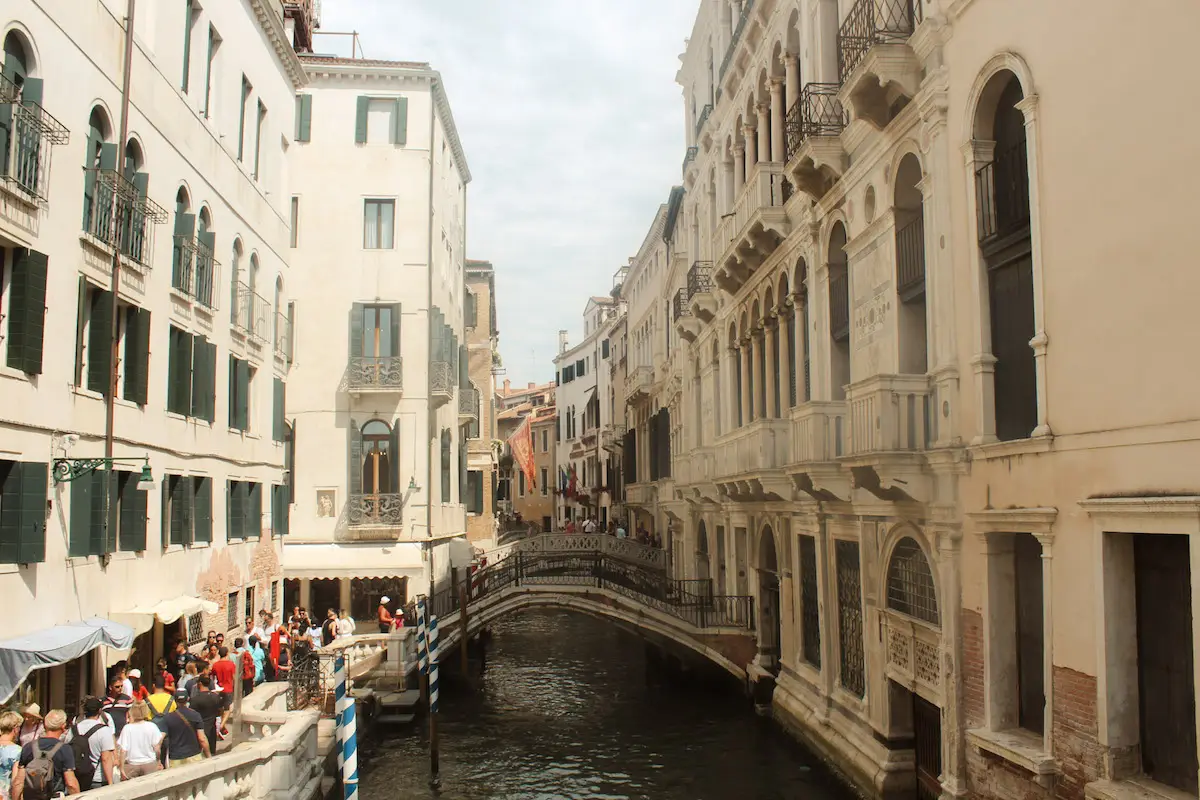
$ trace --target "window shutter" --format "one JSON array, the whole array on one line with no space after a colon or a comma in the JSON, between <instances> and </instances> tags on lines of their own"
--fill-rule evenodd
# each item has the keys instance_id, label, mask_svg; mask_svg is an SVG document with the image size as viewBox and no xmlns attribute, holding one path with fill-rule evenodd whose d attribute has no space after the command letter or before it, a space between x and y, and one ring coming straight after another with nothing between
<instances>
[{"instance_id":1,"label":"window shutter","mask_svg":"<svg viewBox=\"0 0 1200 800\"><path fill-rule=\"evenodd\" d=\"M118 152L116 143L102 143L100 149L99 168L102 170L116 170L118 162Z\"/></svg>"},{"instance_id":2,"label":"window shutter","mask_svg":"<svg viewBox=\"0 0 1200 800\"><path fill-rule=\"evenodd\" d=\"M311 131L311 119L312 95L308 94L297 95L296 110L296 131L295 140L298 142L306 142L310 141Z\"/></svg>"},{"instance_id":3,"label":"window shutter","mask_svg":"<svg viewBox=\"0 0 1200 800\"><path fill-rule=\"evenodd\" d=\"M92 495L93 486L92 475L87 475L70 482L70 500L68 556L73 557L87 556L92 552L91 533Z\"/></svg>"},{"instance_id":4,"label":"window shutter","mask_svg":"<svg viewBox=\"0 0 1200 800\"><path fill-rule=\"evenodd\" d=\"M169 512L170 496L170 477L165 475L160 482L160 524L161 546L165 550L173 540L171 521Z\"/></svg>"},{"instance_id":5,"label":"window shutter","mask_svg":"<svg viewBox=\"0 0 1200 800\"><path fill-rule=\"evenodd\" d=\"M117 473L111 470L93 472L95 483L93 498L93 521L95 556L116 552L119 522L118 518L119 504ZM105 506L105 497L109 497L109 506Z\"/></svg>"},{"instance_id":6,"label":"window shutter","mask_svg":"<svg viewBox=\"0 0 1200 800\"><path fill-rule=\"evenodd\" d=\"M366 96L358 96L357 101L355 127L355 143L366 143L367 139L368 115L370 98Z\"/></svg>"},{"instance_id":7,"label":"window shutter","mask_svg":"<svg viewBox=\"0 0 1200 800\"><path fill-rule=\"evenodd\" d=\"M0 153L8 153L11 133L13 126L13 105L10 103L0 104Z\"/></svg>"},{"instance_id":8,"label":"window shutter","mask_svg":"<svg viewBox=\"0 0 1200 800\"><path fill-rule=\"evenodd\" d=\"M138 196L142 200L146 199L148 192L148 188L149 176L147 172L136 172L133 176L132 181Z\"/></svg>"},{"instance_id":9,"label":"window shutter","mask_svg":"<svg viewBox=\"0 0 1200 800\"><path fill-rule=\"evenodd\" d=\"M482 472L475 472L476 477L474 489L474 500L476 513L480 514L484 513L484 484Z\"/></svg>"},{"instance_id":10,"label":"window shutter","mask_svg":"<svg viewBox=\"0 0 1200 800\"><path fill-rule=\"evenodd\" d=\"M407 109L408 99L404 97L397 98L392 117L392 143L401 146L406 145L407 139Z\"/></svg>"},{"instance_id":11,"label":"window shutter","mask_svg":"<svg viewBox=\"0 0 1200 800\"><path fill-rule=\"evenodd\" d=\"M287 305L288 334L286 352L286 358L289 365L294 361L295 345L297 334L297 329L295 323L295 301L289 301Z\"/></svg>"},{"instance_id":12,"label":"window shutter","mask_svg":"<svg viewBox=\"0 0 1200 800\"><path fill-rule=\"evenodd\" d=\"M45 305L48 264L48 257L42 253L22 248L15 251L10 286L8 365L29 374L41 374L44 340Z\"/></svg>"},{"instance_id":13,"label":"window shutter","mask_svg":"<svg viewBox=\"0 0 1200 800\"><path fill-rule=\"evenodd\" d=\"M359 495L363 493L362 471L363 465L363 460L361 430L352 418L348 427L348 496Z\"/></svg>"},{"instance_id":14,"label":"window shutter","mask_svg":"<svg viewBox=\"0 0 1200 800\"><path fill-rule=\"evenodd\" d=\"M272 485L271 490L271 528L272 536L282 535L282 494L279 486Z\"/></svg>"},{"instance_id":15,"label":"window shutter","mask_svg":"<svg viewBox=\"0 0 1200 800\"><path fill-rule=\"evenodd\" d=\"M190 57L191 39L193 20L193 0L187 0L185 14L185 34L183 46L182 75L181 87L184 92L188 92L189 87L190 67Z\"/></svg>"},{"instance_id":16,"label":"window shutter","mask_svg":"<svg viewBox=\"0 0 1200 800\"><path fill-rule=\"evenodd\" d=\"M261 538L263 509L261 488L263 484L257 483L249 483L247 497L248 510L246 534L248 538Z\"/></svg>"},{"instance_id":17,"label":"window shutter","mask_svg":"<svg viewBox=\"0 0 1200 800\"><path fill-rule=\"evenodd\" d=\"M133 516L135 509L131 494L131 487L136 487L136 477L127 472L119 472L117 476L118 514L117 526L118 540L118 550L124 552L136 552L131 545L130 538L135 525Z\"/></svg>"},{"instance_id":18,"label":"window shutter","mask_svg":"<svg viewBox=\"0 0 1200 800\"><path fill-rule=\"evenodd\" d=\"M289 503L290 490L288 487L280 486L281 507L283 516L283 528L282 535L287 535L290 531L290 501Z\"/></svg>"},{"instance_id":19,"label":"window shutter","mask_svg":"<svg viewBox=\"0 0 1200 800\"><path fill-rule=\"evenodd\" d=\"M392 421L389 442L389 453L391 490L394 494L402 491L400 480L400 466L401 460L400 455L400 421L398 418Z\"/></svg>"},{"instance_id":20,"label":"window shutter","mask_svg":"<svg viewBox=\"0 0 1200 800\"><path fill-rule=\"evenodd\" d=\"M226 503L227 507L227 541L240 540L244 538L244 512L241 505L241 497L238 490L238 481L227 481Z\"/></svg>"},{"instance_id":21,"label":"window shutter","mask_svg":"<svg viewBox=\"0 0 1200 800\"><path fill-rule=\"evenodd\" d=\"M88 342L88 362L87 389L107 395L110 390L112 361L111 345L112 341L112 293L98 289L90 292L91 302Z\"/></svg>"},{"instance_id":22,"label":"window shutter","mask_svg":"<svg viewBox=\"0 0 1200 800\"><path fill-rule=\"evenodd\" d=\"M143 406L148 403L148 365L151 319L151 312L147 309L133 308L130 318L130 327L126 334L129 344L126 367L127 373L125 398Z\"/></svg>"},{"instance_id":23,"label":"window shutter","mask_svg":"<svg viewBox=\"0 0 1200 800\"><path fill-rule=\"evenodd\" d=\"M216 250L215 231L199 231L196 236L197 242L208 250L203 258L198 256L195 267L196 273L194 279L194 295L197 300L207 306L215 308L214 293L214 286L215 280L212 256Z\"/></svg>"},{"instance_id":24,"label":"window shutter","mask_svg":"<svg viewBox=\"0 0 1200 800\"><path fill-rule=\"evenodd\" d=\"M177 414L179 409L178 386L178 373L179 369L181 332L172 325L169 329L168 346L168 365L167 410Z\"/></svg>"},{"instance_id":25,"label":"window shutter","mask_svg":"<svg viewBox=\"0 0 1200 800\"><path fill-rule=\"evenodd\" d=\"M194 480L190 477L181 477L178 481L178 496L182 513L181 526L182 545L189 546L194 542L194 524L195 520L194 507Z\"/></svg>"},{"instance_id":26,"label":"window shutter","mask_svg":"<svg viewBox=\"0 0 1200 800\"><path fill-rule=\"evenodd\" d=\"M249 362L239 360L237 367L238 418L240 431L250 431L249 418Z\"/></svg>"},{"instance_id":27,"label":"window shutter","mask_svg":"<svg viewBox=\"0 0 1200 800\"><path fill-rule=\"evenodd\" d=\"M186 480L181 476L173 476L170 486L170 545L185 545L190 525L188 524L189 510L186 506L182 487Z\"/></svg>"},{"instance_id":28,"label":"window shutter","mask_svg":"<svg viewBox=\"0 0 1200 800\"><path fill-rule=\"evenodd\" d=\"M230 355L229 362L228 391L228 424L230 428L236 428L238 417L236 405L237 399L237 359Z\"/></svg>"},{"instance_id":29,"label":"window shutter","mask_svg":"<svg viewBox=\"0 0 1200 800\"><path fill-rule=\"evenodd\" d=\"M215 420L216 378L217 350L216 344L209 342L207 346L206 365L207 370L204 378L206 391L205 404L205 419L212 424Z\"/></svg>"},{"instance_id":30,"label":"window shutter","mask_svg":"<svg viewBox=\"0 0 1200 800\"><path fill-rule=\"evenodd\" d=\"M22 512L21 499L22 477L22 463L0 460L0 563L9 564L17 563L20 536L22 532Z\"/></svg>"},{"instance_id":31,"label":"window shutter","mask_svg":"<svg viewBox=\"0 0 1200 800\"><path fill-rule=\"evenodd\" d=\"M400 337L401 315L401 304L397 303L392 305L390 319L390 335L391 353L393 357L400 357Z\"/></svg>"},{"instance_id":32,"label":"window shutter","mask_svg":"<svg viewBox=\"0 0 1200 800\"><path fill-rule=\"evenodd\" d=\"M190 389L190 415L199 418L207 418L208 381L210 372L208 364L209 351L207 341L203 335L192 336L192 373Z\"/></svg>"},{"instance_id":33,"label":"window shutter","mask_svg":"<svg viewBox=\"0 0 1200 800\"><path fill-rule=\"evenodd\" d=\"M274 378L273 385L272 441L279 442L283 442L283 382L278 378Z\"/></svg>"},{"instance_id":34,"label":"window shutter","mask_svg":"<svg viewBox=\"0 0 1200 800\"><path fill-rule=\"evenodd\" d=\"M296 476L296 446L297 438L296 429L298 421L294 419L286 432L288 438L287 461L285 465L287 470L287 501L289 505L294 501L294 488Z\"/></svg>"},{"instance_id":35,"label":"window shutter","mask_svg":"<svg viewBox=\"0 0 1200 800\"><path fill-rule=\"evenodd\" d=\"M212 540L212 478L193 478L195 485L195 504L194 543L209 544Z\"/></svg>"},{"instance_id":36,"label":"window shutter","mask_svg":"<svg viewBox=\"0 0 1200 800\"><path fill-rule=\"evenodd\" d=\"M17 562L23 564L42 563L45 559L45 541L49 468L46 463L25 462L14 466L20 473L17 504L20 515L20 525L17 538ZM4 500L0 500L0 514L3 514Z\"/></svg>"},{"instance_id":37,"label":"window shutter","mask_svg":"<svg viewBox=\"0 0 1200 800\"><path fill-rule=\"evenodd\" d=\"M349 337L349 353L351 358L358 358L362 356L363 322L364 312L364 305L360 303L353 303L350 314Z\"/></svg>"}]
</instances>

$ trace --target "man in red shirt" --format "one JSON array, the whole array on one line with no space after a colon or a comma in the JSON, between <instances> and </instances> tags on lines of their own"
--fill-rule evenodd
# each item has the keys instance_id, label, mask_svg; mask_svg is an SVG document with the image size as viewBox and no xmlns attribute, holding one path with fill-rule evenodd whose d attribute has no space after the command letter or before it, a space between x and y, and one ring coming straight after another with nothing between
<instances>
[{"instance_id":1,"label":"man in red shirt","mask_svg":"<svg viewBox=\"0 0 1200 800\"><path fill-rule=\"evenodd\" d=\"M229 651L227 647L220 647L218 651L219 659L211 665L211 672L220 686L224 711L221 721L223 731L232 706L235 676L237 665L229 656Z\"/></svg>"}]
</instances>

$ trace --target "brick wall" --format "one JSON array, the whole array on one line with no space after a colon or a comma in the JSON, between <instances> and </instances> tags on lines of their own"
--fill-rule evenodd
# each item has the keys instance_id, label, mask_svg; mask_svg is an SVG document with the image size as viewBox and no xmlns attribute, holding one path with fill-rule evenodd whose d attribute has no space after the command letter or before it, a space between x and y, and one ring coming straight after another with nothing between
<instances>
[{"instance_id":1,"label":"brick wall","mask_svg":"<svg viewBox=\"0 0 1200 800\"><path fill-rule=\"evenodd\" d=\"M1074 800L1083 798L1085 784L1101 776L1103 765L1103 751L1098 739L1097 700L1096 678L1064 667L1055 667L1053 672L1054 688L1054 700L1053 739L1055 756L1061 767L1057 796Z\"/></svg>"},{"instance_id":2,"label":"brick wall","mask_svg":"<svg viewBox=\"0 0 1200 800\"><path fill-rule=\"evenodd\" d=\"M983 637L983 622L979 612L963 608L961 613L963 646L963 703L967 728L982 726L985 720L985 655Z\"/></svg>"}]
</instances>

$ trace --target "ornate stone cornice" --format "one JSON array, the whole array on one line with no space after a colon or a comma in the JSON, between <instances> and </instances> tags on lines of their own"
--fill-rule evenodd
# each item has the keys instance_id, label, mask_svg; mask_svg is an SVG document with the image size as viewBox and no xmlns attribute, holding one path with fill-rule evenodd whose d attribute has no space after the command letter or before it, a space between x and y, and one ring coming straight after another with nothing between
<instances>
[{"instance_id":1,"label":"ornate stone cornice","mask_svg":"<svg viewBox=\"0 0 1200 800\"><path fill-rule=\"evenodd\" d=\"M282 21L273 7L264 0L249 0L250 6L272 45L295 89L303 87L307 82L307 75L288 37Z\"/></svg>"}]
</instances>

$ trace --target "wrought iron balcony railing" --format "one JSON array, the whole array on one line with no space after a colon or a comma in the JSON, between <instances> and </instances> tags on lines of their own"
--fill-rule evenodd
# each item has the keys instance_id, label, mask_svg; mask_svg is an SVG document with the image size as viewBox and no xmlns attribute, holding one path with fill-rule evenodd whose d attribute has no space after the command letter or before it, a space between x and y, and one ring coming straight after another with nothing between
<instances>
[{"instance_id":1,"label":"wrought iron balcony railing","mask_svg":"<svg viewBox=\"0 0 1200 800\"><path fill-rule=\"evenodd\" d=\"M456 381L453 366L447 361L435 361L430 363L430 387L433 394L442 395L447 399L452 395Z\"/></svg>"},{"instance_id":2,"label":"wrought iron balcony railing","mask_svg":"<svg viewBox=\"0 0 1200 800\"><path fill-rule=\"evenodd\" d=\"M22 98L21 87L5 76L0 75L0 104L11 105L11 128L6 150L0 154L0 174L8 185L25 195L33 202L43 204L48 201L52 145L66 144L69 140L69 130L38 103Z\"/></svg>"},{"instance_id":3,"label":"wrought iron balcony railing","mask_svg":"<svg viewBox=\"0 0 1200 800\"><path fill-rule=\"evenodd\" d=\"M672 301L673 315L672 321L676 322L682 317L691 315L691 311L687 301L686 290L681 288L675 294Z\"/></svg>"},{"instance_id":4,"label":"wrought iron balcony railing","mask_svg":"<svg viewBox=\"0 0 1200 800\"><path fill-rule=\"evenodd\" d=\"M403 495L398 493L380 493L376 494L351 494L348 509L348 526L359 527L401 526L403 519Z\"/></svg>"},{"instance_id":5,"label":"wrought iron balcony railing","mask_svg":"<svg viewBox=\"0 0 1200 800\"><path fill-rule=\"evenodd\" d=\"M354 357L349 360L347 381L349 388L359 390L400 391L403 387L402 357L397 356L392 357Z\"/></svg>"},{"instance_id":6,"label":"wrought iron balcony railing","mask_svg":"<svg viewBox=\"0 0 1200 800\"><path fill-rule=\"evenodd\" d=\"M1030 222L1029 187L1026 142L1022 141L1004 151L996 153L993 161L979 169L976 174L977 208L979 229L978 234L981 243L1004 237L1028 227Z\"/></svg>"},{"instance_id":7,"label":"wrought iron balcony railing","mask_svg":"<svg viewBox=\"0 0 1200 800\"><path fill-rule=\"evenodd\" d=\"M459 394L458 409L460 417L465 417L478 420L480 408L480 394L478 390L472 386L468 385L464 386L459 386Z\"/></svg>"},{"instance_id":8,"label":"wrought iron balcony railing","mask_svg":"<svg viewBox=\"0 0 1200 800\"><path fill-rule=\"evenodd\" d=\"M254 338L264 342L267 340L267 326L271 307L267 300L255 292L247 285L239 281L236 286L237 296L237 302L233 319L234 327Z\"/></svg>"},{"instance_id":9,"label":"wrought iron balcony railing","mask_svg":"<svg viewBox=\"0 0 1200 800\"><path fill-rule=\"evenodd\" d=\"M108 169L88 169L94 177L85 190L83 225L84 232L108 247L119 247L119 253L147 270L151 266L154 226L166 222L168 218L167 211L144 195L144 185L140 187L116 171Z\"/></svg>"},{"instance_id":10,"label":"wrought iron balcony railing","mask_svg":"<svg viewBox=\"0 0 1200 800\"><path fill-rule=\"evenodd\" d=\"M218 282L217 269L219 265L208 247L194 239L174 235L172 266L172 288L180 292L210 309L217 309L217 295L214 289Z\"/></svg>"},{"instance_id":11,"label":"wrought iron balcony railing","mask_svg":"<svg viewBox=\"0 0 1200 800\"><path fill-rule=\"evenodd\" d=\"M692 146L687 149L683 163L682 170L686 172L688 165L695 160L698 154L698 147Z\"/></svg>"},{"instance_id":12,"label":"wrought iron balcony railing","mask_svg":"<svg viewBox=\"0 0 1200 800\"><path fill-rule=\"evenodd\" d=\"M275 327L273 333L274 351L277 356L291 360L293 352L292 332L292 322L288 315L282 311L277 310L274 317L274 323Z\"/></svg>"},{"instance_id":13,"label":"wrought iron balcony railing","mask_svg":"<svg viewBox=\"0 0 1200 800\"><path fill-rule=\"evenodd\" d=\"M687 301L690 302L692 298L701 293L707 293L712 291L712 262L696 260L687 272Z\"/></svg>"},{"instance_id":14,"label":"wrought iron balcony railing","mask_svg":"<svg viewBox=\"0 0 1200 800\"><path fill-rule=\"evenodd\" d=\"M847 15L839 30L838 43L840 79L844 82L865 57L873 45L906 41L914 29L914 0L858 0Z\"/></svg>"},{"instance_id":15,"label":"wrought iron balcony railing","mask_svg":"<svg viewBox=\"0 0 1200 800\"><path fill-rule=\"evenodd\" d=\"M702 109L695 125L695 133L698 137L713 110L713 104L706 104Z\"/></svg>"},{"instance_id":16,"label":"wrought iron balcony railing","mask_svg":"<svg viewBox=\"0 0 1200 800\"><path fill-rule=\"evenodd\" d=\"M919 210L913 218L899 227L896 232L897 265L898 283L897 290L901 300L914 299L924 293L925 273L924 223L923 210Z\"/></svg>"},{"instance_id":17,"label":"wrought iron balcony railing","mask_svg":"<svg viewBox=\"0 0 1200 800\"><path fill-rule=\"evenodd\" d=\"M788 162L792 159L807 139L813 136L838 136L848 123L848 115L838 99L839 84L829 83L810 83L803 88L799 97L788 112L785 120Z\"/></svg>"},{"instance_id":18,"label":"wrought iron balcony railing","mask_svg":"<svg viewBox=\"0 0 1200 800\"><path fill-rule=\"evenodd\" d=\"M744 4L737 24L732 33L731 40L719 69L718 82L722 81L727 70L732 60L743 31L749 18L750 13L754 4L754 0L744 0Z\"/></svg>"}]
</instances>

